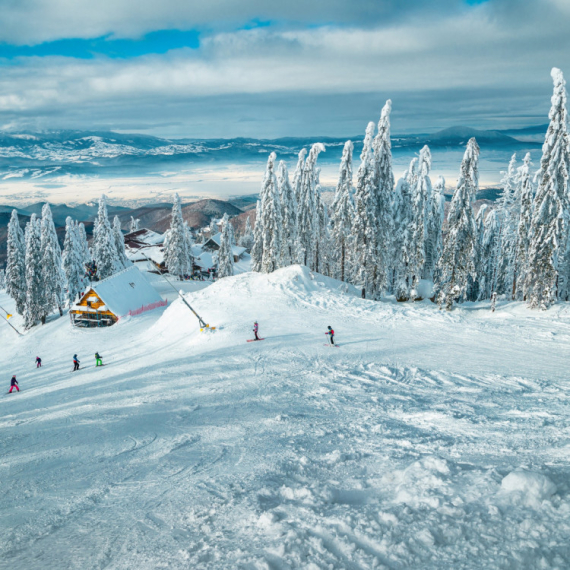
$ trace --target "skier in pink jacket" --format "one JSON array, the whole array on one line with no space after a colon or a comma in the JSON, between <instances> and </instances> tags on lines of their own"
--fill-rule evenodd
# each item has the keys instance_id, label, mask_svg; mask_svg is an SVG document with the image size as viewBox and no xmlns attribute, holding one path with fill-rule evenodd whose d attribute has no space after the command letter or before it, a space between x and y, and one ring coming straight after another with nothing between
<instances>
[{"instance_id":1,"label":"skier in pink jacket","mask_svg":"<svg viewBox=\"0 0 570 570\"><path fill-rule=\"evenodd\" d=\"M260 340L258 336L258 323L259 322L255 321L253 327L253 331L255 336L255 340Z\"/></svg>"}]
</instances>

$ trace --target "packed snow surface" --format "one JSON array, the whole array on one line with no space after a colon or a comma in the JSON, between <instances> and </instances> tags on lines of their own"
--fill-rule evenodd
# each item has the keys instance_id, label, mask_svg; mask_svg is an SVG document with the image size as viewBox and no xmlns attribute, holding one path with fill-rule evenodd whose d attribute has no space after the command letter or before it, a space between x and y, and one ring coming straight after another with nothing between
<instances>
[{"instance_id":1,"label":"packed snow surface","mask_svg":"<svg viewBox=\"0 0 570 570\"><path fill-rule=\"evenodd\" d=\"M500 304L494 314L487 304L468 304L452 312L441 312L431 303L402 304L362 300L354 290L297 266L267 276L245 273L187 294L188 301L217 331L200 334L195 317L180 301L101 330L72 329L67 318L56 318L18 338L5 323L0 330L0 364L6 389L12 374L17 374L22 392L0 397L0 476L3 484L0 505L0 568L19 569L322 569L569 568L570 564L570 384L567 372L570 359L570 312L567 304L544 313L530 311L520 304ZM327 347L326 325L334 327L340 348ZM247 343L255 319L265 341ZM83 369L72 374L72 354L77 353ZM103 356L104 368L94 368L96 350ZM12 308L6 295L0 295L1 307ZM35 369L34 357L42 356L44 367Z\"/></svg>"}]
</instances>

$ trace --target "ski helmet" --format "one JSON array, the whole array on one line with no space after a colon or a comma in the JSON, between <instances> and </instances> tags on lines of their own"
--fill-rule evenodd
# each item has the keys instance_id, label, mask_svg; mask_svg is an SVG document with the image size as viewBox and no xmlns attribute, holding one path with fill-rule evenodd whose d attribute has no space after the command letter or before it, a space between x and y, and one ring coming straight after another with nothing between
<instances>
[{"instance_id":1,"label":"ski helmet","mask_svg":"<svg viewBox=\"0 0 570 570\"><path fill-rule=\"evenodd\" d=\"M331 326L328 326L328 329L331 330Z\"/></svg>"}]
</instances>

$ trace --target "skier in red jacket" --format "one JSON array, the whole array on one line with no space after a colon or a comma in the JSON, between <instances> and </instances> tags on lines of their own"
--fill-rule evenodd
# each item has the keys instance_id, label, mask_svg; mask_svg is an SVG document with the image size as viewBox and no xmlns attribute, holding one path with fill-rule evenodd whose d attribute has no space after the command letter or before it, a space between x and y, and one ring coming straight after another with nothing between
<instances>
[{"instance_id":1,"label":"skier in red jacket","mask_svg":"<svg viewBox=\"0 0 570 570\"><path fill-rule=\"evenodd\" d=\"M328 332L324 333L327 335L330 335L330 341L331 345L334 345L334 330L330 327L332 326L328 326Z\"/></svg>"},{"instance_id":2,"label":"skier in red jacket","mask_svg":"<svg viewBox=\"0 0 570 570\"><path fill-rule=\"evenodd\" d=\"M255 340L260 340L258 336L258 323L259 322L255 321L253 327L253 331L255 336Z\"/></svg>"}]
</instances>

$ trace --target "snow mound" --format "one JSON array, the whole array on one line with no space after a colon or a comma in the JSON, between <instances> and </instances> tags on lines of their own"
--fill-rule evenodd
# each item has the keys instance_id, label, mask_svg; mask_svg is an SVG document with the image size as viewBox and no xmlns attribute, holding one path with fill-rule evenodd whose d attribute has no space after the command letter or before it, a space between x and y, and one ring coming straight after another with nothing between
<instances>
[{"instance_id":1,"label":"snow mound","mask_svg":"<svg viewBox=\"0 0 570 570\"><path fill-rule=\"evenodd\" d=\"M512 503L521 504L532 507L537 507L541 505L543 501L548 500L557 490L556 485L546 476L541 473L523 470L517 470L510 473L502 480L500 494L508 496Z\"/></svg>"}]
</instances>

